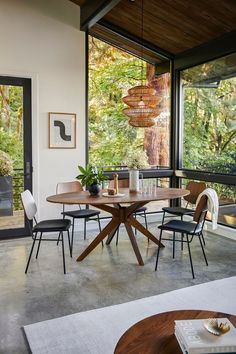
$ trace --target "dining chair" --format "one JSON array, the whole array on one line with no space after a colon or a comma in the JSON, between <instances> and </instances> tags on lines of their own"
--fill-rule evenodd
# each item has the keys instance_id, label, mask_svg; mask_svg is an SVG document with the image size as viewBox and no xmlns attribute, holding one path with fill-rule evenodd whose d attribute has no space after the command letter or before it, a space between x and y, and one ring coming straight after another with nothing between
<instances>
[{"instance_id":1,"label":"dining chair","mask_svg":"<svg viewBox=\"0 0 236 354\"><path fill-rule=\"evenodd\" d=\"M21 199L25 214L29 223L30 231L33 241L25 271L25 275L27 273L30 262L36 241L38 241L38 245L36 253L36 260L38 257L41 244L41 241L57 241L57 238L43 238L43 233L55 233L59 232L60 237L62 241L62 245L63 265L64 274L66 274L65 258L64 245L64 239L63 232L66 231L68 236L69 247L70 249L70 238L69 229L71 225L71 221L67 219L55 219L45 220L38 222L37 221L35 216L37 212L37 207L34 198L29 190L25 190L25 191L21 193ZM32 222L33 220L35 224L32 228ZM39 238L36 237L39 233Z\"/></svg>"},{"instance_id":2,"label":"dining chair","mask_svg":"<svg viewBox=\"0 0 236 354\"><path fill-rule=\"evenodd\" d=\"M187 184L186 189L190 191L190 194L187 195L183 197L184 199L187 203L185 207L178 206L176 207L163 207L162 209L163 211L162 224L164 224L165 216L166 218L166 213L176 216L180 217L183 221L183 217L187 215L189 216L193 216L195 209L195 207L189 208L189 205L195 205L198 197L206 188L206 184L203 182L199 182L191 181ZM202 232L201 238L202 237L203 244L205 245L205 240ZM183 250L183 243L181 246Z\"/></svg>"},{"instance_id":3,"label":"dining chair","mask_svg":"<svg viewBox=\"0 0 236 354\"><path fill-rule=\"evenodd\" d=\"M71 257L73 252L74 231L75 219L84 219L84 240L86 240L86 223L89 221L97 221L98 223L100 232L101 232L101 228L100 219L99 217L100 211L92 209L87 209L89 208L82 209L80 205L79 204L79 209L73 210L65 210L65 205L63 205L63 209L62 213L63 217L67 216L72 218L72 234L70 248ZM83 191L83 187L79 181L73 181L71 182L61 182L57 184L56 191L57 194L79 192ZM58 243L59 241L59 236L58 238ZM103 241L102 244L103 246Z\"/></svg>"},{"instance_id":4,"label":"dining chair","mask_svg":"<svg viewBox=\"0 0 236 354\"><path fill-rule=\"evenodd\" d=\"M145 224L146 229L148 229L148 226L146 212L147 208L145 207L139 207L134 214L134 217L140 216L144 218ZM128 188L129 186L129 179L121 179L119 180L118 181L118 187L121 188ZM109 188L114 188L114 180L110 180L109 183ZM117 230L116 241L116 245L118 245L119 233L119 227ZM135 236L137 233L137 229L135 229ZM149 243L149 238L148 241Z\"/></svg>"},{"instance_id":5,"label":"dining chair","mask_svg":"<svg viewBox=\"0 0 236 354\"><path fill-rule=\"evenodd\" d=\"M190 262L192 274L193 278L195 278L193 267L190 245L194 238L198 237L200 244L206 264L208 264L201 237L207 212L207 202L208 198L204 195L202 196L197 205L195 211L193 215L193 221L185 221L177 219L172 220L166 223L159 226L158 228L161 230L159 238L159 242L162 242L164 240L173 242L173 258L175 258L175 242L187 243ZM163 238L162 235L163 231L172 231L173 235L172 238ZM157 269L159 257L160 247L158 247L156 259L155 272ZM176 238L176 233L181 233L181 239Z\"/></svg>"}]
</instances>

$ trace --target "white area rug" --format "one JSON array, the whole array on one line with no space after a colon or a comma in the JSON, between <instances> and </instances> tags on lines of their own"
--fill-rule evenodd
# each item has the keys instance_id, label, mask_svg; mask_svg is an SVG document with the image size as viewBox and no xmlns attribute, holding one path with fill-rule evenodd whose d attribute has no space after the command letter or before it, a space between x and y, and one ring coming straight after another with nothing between
<instances>
[{"instance_id":1,"label":"white area rug","mask_svg":"<svg viewBox=\"0 0 236 354\"><path fill-rule=\"evenodd\" d=\"M217 311L228 313L236 315L236 277L231 277L170 292L122 304L98 309L75 314L26 326L24 328L29 344L33 354L112 354L117 343L122 334L132 325L144 318L160 312L182 309L197 309Z\"/></svg>"}]
</instances>

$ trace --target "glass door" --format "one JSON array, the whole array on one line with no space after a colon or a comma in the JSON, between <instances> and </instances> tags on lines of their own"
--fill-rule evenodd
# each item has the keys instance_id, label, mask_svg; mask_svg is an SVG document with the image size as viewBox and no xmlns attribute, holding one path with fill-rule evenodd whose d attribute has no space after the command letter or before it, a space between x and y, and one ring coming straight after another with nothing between
<instances>
[{"instance_id":1,"label":"glass door","mask_svg":"<svg viewBox=\"0 0 236 354\"><path fill-rule=\"evenodd\" d=\"M0 76L0 238L7 238L16 236L25 236L29 235L29 229L24 214L20 198L20 193L26 189L32 190L32 149L31 114L31 79L12 77Z\"/></svg>"}]
</instances>

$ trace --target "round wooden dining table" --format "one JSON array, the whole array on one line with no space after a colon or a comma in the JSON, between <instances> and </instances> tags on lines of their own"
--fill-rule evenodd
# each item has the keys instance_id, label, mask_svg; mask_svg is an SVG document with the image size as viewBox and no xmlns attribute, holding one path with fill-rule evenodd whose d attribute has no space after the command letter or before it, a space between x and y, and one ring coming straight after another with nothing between
<instances>
[{"instance_id":1,"label":"round wooden dining table","mask_svg":"<svg viewBox=\"0 0 236 354\"><path fill-rule=\"evenodd\" d=\"M88 191L76 192L59 194L47 197L47 201L53 203L66 204L71 205L75 204L86 205L90 205L111 214L112 218L109 222L95 238L90 244L80 255L77 259L77 261L81 261L89 255L107 235L108 237L106 244L110 244L110 243L121 223L124 224L139 265L144 265L144 263L133 232L132 227L136 228L141 233L160 247L164 247L152 233L148 230L133 216L137 209L142 207L152 201L167 200L179 198L188 195L189 191L184 189L170 188L153 188L151 192L147 193L134 192L130 192L128 188L119 189L119 193L123 196L105 196L103 195L105 191L101 191L98 196L91 196Z\"/></svg>"}]
</instances>

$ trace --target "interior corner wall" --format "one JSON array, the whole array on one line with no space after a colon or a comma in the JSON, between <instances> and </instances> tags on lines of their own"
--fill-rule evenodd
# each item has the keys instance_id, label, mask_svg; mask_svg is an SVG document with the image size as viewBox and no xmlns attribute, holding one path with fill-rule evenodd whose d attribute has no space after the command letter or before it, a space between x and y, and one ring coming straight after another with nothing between
<instances>
[{"instance_id":1,"label":"interior corner wall","mask_svg":"<svg viewBox=\"0 0 236 354\"><path fill-rule=\"evenodd\" d=\"M77 173L77 165L85 163L86 148L85 131L85 34L79 30L80 22L80 7L67 0L0 0L0 31L1 41L0 76L18 76L32 79L32 128L33 160L33 193L38 205L39 219L57 217L61 206L51 204L46 202L46 197L55 193L57 182L74 180ZM77 144L76 149L48 149L48 112L77 113L77 129L76 136Z\"/></svg>"}]
</instances>

